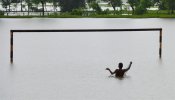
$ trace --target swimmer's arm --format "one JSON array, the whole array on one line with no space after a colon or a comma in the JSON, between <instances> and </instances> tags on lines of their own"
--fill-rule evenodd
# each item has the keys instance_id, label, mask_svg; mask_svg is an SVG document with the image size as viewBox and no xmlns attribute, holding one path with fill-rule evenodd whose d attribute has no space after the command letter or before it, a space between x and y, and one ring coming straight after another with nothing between
<instances>
[{"instance_id":1,"label":"swimmer's arm","mask_svg":"<svg viewBox=\"0 0 175 100\"><path fill-rule=\"evenodd\" d=\"M105 69L108 70L111 74L111 75L115 74L115 71L113 72L108 68Z\"/></svg>"},{"instance_id":2,"label":"swimmer's arm","mask_svg":"<svg viewBox=\"0 0 175 100\"><path fill-rule=\"evenodd\" d=\"M131 61L128 67L128 68L125 69L125 71L128 71L131 67L132 63Z\"/></svg>"}]
</instances>

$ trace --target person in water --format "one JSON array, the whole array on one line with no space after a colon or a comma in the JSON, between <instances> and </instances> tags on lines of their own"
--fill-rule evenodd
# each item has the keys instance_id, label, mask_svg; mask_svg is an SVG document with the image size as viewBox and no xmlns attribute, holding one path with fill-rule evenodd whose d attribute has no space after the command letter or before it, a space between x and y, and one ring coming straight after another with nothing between
<instances>
[{"instance_id":1,"label":"person in water","mask_svg":"<svg viewBox=\"0 0 175 100\"><path fill-rule=\"evenodd\" d=\"M115 74L116 77L120 77L120 78L124 77L124 75L130 68L132 64L132 63L131 61L128 67L129 68L123 69L122 70L123 66L123 63L119 63L118 65L119 69L117 69L113 72L108 68L105 69L108 70L111 74L111 75Z\"/></svg>"}]
</instances>

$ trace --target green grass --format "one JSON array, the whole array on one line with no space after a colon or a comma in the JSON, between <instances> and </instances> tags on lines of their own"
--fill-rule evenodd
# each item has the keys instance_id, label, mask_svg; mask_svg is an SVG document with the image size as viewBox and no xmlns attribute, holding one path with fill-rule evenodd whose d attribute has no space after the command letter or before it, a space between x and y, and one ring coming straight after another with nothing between
<instances>
[{"instance_id":1,"label":"green grass","mask_svg":"<svg viewBox=\"0 0 175 100\"><path fill-rule=\"evenodd\" d=\"M148 11L146 14L142 15L124 15L116 14L114 15L112 11L109 11L108 14L94 14L94 12L89 12L90 15L88 16L74 15L69 14L71 13L60 14L62 15L58 14L52 14L48 16L2 16L1 14L0 18L175 18L175 14L170 15L169 13L168 15L168 11L164 10L160 10L162 11ZM127 14L127 13L131 14L131 12L123 11L122 12Z\"/></svg>"},{"instance_id":2,"label":"green grass","mask_svg":"<svg viewBox=\"0 0 175 100\"><path fill-rule=\"evenodd\" d=\"M83 16L68 15L64 15L52 16L48 16L48 18L175 18L175 15L171 15L159 14L146 14L142 15L97 15Z\"/></svg>"},{"instance_id":3,"label":"green grass","mask_svg":"<svg viewBox=\"0 0 175 100\"><path fill-rule=\"evenodd\" d=\"M1 14L0 18L29 18L40 17L38 16L2 16Z\"/></svg>"}]
</instances>

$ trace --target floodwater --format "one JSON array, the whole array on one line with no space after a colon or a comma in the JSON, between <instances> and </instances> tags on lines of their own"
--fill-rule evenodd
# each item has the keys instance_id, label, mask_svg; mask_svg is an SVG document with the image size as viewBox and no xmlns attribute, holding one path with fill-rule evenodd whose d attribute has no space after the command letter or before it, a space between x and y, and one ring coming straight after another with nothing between
<instances>
[{"instance_id":1,"label":"floodwater","mask_svg":"<svg viewBox=\"0 0 175 100\"><path fill-rule=\"evenodd\" d=\"M30 19L0 19L0 100L118 100L174 100L175 86L174 88L175 80L175 35L174 33L175 19L117 19L113 18L109 19L102 18L96 19L92 18L72 19L46 19L32 18ZM14 33L14 64L10 64L9 52L10 50L10 29L92 29L97 28L97 29L120 28L159 28L163 28L163 52L162 59L159 59L158 51L159 49L159 31L139 32L98 32L86 33L84 32L76 33ZM128 66L130 61L134 61L131 69L126 74L125 78L119 79L112 77L109 72L105 70L106 66L114 70L117 66L119 62L124 62L124 69Z\"/></svg>"}]
</instances>

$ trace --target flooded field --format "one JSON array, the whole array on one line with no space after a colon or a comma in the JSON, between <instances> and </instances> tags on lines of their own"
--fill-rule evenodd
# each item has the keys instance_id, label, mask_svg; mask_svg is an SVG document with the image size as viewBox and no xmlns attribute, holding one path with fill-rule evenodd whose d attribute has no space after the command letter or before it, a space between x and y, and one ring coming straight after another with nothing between
<instances>
[{"instance_id":1,"label":"flooded field","mask_svg":"<svg viewBox=\"0 0 175 100\"><path fill-rule=\"evenodd\" d=\"M92 18L86 18L76 19L72 18L68 19L46 19L33 18L31 19L0 19L0 88L0 100L76 100L139 100L174 100L175 86L174 88L175 80L173 77L175 76L175 35L174 33L175 19L124 19L117 19L113 18L109 19L103 18L96 19ZM14 64L10 64L10 30L13 29L109 29L142 28L163 28L163 46L162 59L159 59L158 51L159 49L159 31L139 32L94 32L88 33L83 32L75 33L77 32L69 33L71 32L60 33L14 33ZM124 62L124 69L128 66L130 61L134 62L130 69L126 74L125 78L119 79L110 76L110 73L104 69L108 67L114 70L118 67L118 62Z\"/></svg>"}]
</instances>

